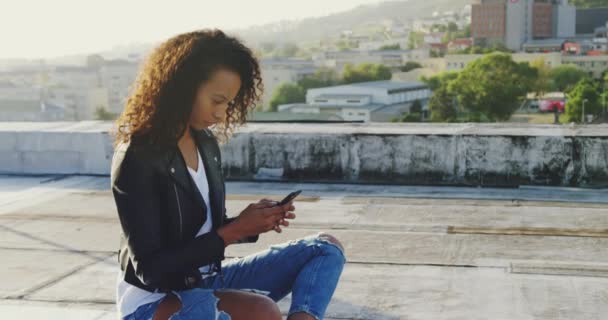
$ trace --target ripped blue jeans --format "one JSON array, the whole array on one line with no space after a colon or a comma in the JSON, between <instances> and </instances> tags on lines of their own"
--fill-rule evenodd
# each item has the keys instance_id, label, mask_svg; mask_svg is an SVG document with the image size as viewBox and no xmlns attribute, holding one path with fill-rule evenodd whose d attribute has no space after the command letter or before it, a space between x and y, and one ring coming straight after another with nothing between
<instances>
[{"instance_id":1,"label":"ripped blue jeans","mask_svg":"<svg viewBox=\"0 0 608 320\"><path fill-rule=\"evenodd\" d=\"M292 294L291 304L287 316L297 312L306 312L317 320L322 320L339 281L346 259L341 249L335 244L319 238L317 233L298 239L272 245L264 250L244 257L232 259L222 263L223 285L219 274L209 276L201 280L201 285L197 288L180 291L173 291L181 301L182 308L172 315L169 320L213 319L224 320L232 320L228 313L217 309L218 298L212 293L217 290L228 289L237 289L266 295L277 302L290 293ZM161 300L140 306L136 311L124 318L124 320L136 320L140 319L151 320Z\"/></svg>"}]
</instances>

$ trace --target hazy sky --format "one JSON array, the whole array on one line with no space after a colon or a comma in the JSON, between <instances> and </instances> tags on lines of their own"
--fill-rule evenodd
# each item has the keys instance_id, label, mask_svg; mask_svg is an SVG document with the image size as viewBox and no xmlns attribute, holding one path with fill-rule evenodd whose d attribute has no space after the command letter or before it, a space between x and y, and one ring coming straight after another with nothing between
<instances>
[{"instance_id":1,"label":"hazy sky","mask_svg":"<svg viewBox=\"0 0 608 320\"><path fill-rule=\"evenodd\" d=\"M175 34L194 29L208 27L227 28L235 28L283 20L325 15L350 9L362 4L371 4L381 2L380 0L307 0L303 1L289 0L201 0L197 1L189 0L158 1L150 0L107 0L99 1L77 0L0 0L2 11L0 15L0 39L1 43L0 58L21 58L52 57L69 54L87 53L108 50L115 46L136 42L140 43L160 41Z\"/></svg>"}]
</instances>

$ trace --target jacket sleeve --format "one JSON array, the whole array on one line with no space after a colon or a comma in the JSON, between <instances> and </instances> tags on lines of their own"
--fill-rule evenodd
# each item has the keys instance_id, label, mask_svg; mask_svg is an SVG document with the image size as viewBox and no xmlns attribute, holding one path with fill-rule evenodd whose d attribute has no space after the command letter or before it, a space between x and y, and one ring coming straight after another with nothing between
<instances>
[{"instance_id":1,"label":"jacket sleeve","mask_svg":"<svg viewBox=\"0 0 608 320\"><path fill-rule=\"evenodd\" d=\"M168 247L164 245L161 237L163 226L161 217L163 214L162 209L158 175L146 159L127 150L121 163L116 177L112 179L112 189L122 229L129 248L129 253L136 275L143 284L165 289L175 282L178 277L181 281L185 275L190 274L199 267L210 263L218 259L223 260L225 251L224 241L214 228L209 232L198 236L178 247Z\"/></svg>"},{"instance_id":2,"label":"jacket sleeve","mask_svg":"<svg viewBox=\"0 0 608 320\"><path fill-rule=\"evenodd\" d=\"M232 244L249 243L253 243L257 242L259 238L259 234L255 235L243 237ZM232 217L228 218L226 214L226 209L224 209L224 225L232 222L238 218L236 217Z\"/></svg>"}]
</instances>

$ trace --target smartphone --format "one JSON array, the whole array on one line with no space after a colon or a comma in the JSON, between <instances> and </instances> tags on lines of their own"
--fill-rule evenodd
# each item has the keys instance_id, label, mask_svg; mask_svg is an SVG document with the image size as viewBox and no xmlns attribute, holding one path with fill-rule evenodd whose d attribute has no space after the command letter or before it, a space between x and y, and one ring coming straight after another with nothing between
<instances>
[{"instance_id":1,"label":"smartphone","mask_svg":"<svg viewBox=\"0 0 608 320\"><path fill-rule=\"evenodd\" d=\"M276 204L277 205L284 205L293 199L300 194L302 190L299 190L292 192L286 196L286 197Z\"/></svg>"}]
</instances>

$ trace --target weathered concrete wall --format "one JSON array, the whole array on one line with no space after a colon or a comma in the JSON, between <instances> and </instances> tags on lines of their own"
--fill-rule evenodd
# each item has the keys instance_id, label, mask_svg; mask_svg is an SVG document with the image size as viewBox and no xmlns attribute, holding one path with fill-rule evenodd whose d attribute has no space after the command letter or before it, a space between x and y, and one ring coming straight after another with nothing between
<instances>
[{"instance_id":1,"label":"weathered concrete wall","mask_svg":"<svg viewBox=\"0 0 608 320\"><path fill-rule=\"evenodd\" d=\"M247 124L239 130L226 145L222 145L223 168L227 179L250 180L323 181L363 183L455 185L494 186L540 185L559 186L608 186L608 125L582 126L566 126L510 124L274 124ZM29 174L33 173L90 174L108 174L112 153L109 122L86 121L82 122L14 123L0 123L0 173Z\"/></svg>"},{"instance_id":2,"label":"weathered concrete wall","mask_svg":"<svg viewBox=\"0 0 608 320\"><path fill-rule=\"evenodd\" d=\"M568 186L608 186L608 126L567 127L546 125L488 124L453 124L445 125L423 124L387 124L313 125L309 124L271 125L265 124L252 126L240 131L230 142L222 147L225 174L228 179L269 179L311 181L339 181L365 183L500 186L535 185Z\"/></svg>"},{"instance_id":3,"label":"weathered concrete wall","mask_svg":"<svg viewBox=\"0 0 608 320\"><path fill-rule=\"evenodd\" d=\"M113 151L111 140L108 133L112 123L97 121L83 121L81 122L0 122L0 173L19 174L108 174Z\"/></svg>"}]
</instances>

